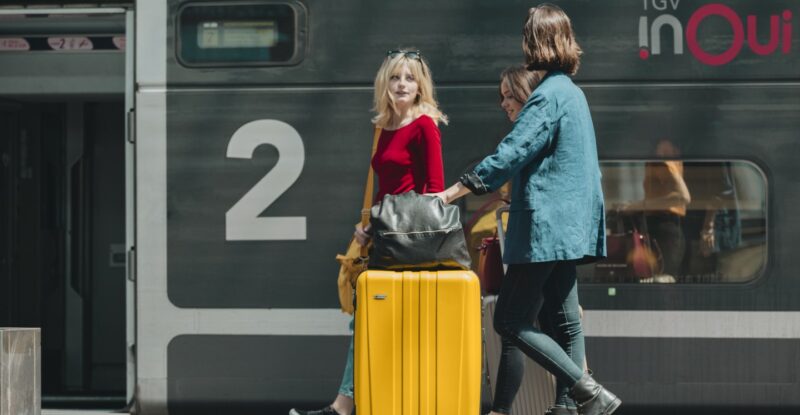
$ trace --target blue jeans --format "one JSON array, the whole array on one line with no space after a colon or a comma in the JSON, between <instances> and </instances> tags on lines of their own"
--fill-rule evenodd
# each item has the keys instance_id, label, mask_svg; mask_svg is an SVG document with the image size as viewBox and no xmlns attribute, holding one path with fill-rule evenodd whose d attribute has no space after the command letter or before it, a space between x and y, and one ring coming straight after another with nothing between
<instances>
[{"instance_id":1,"label":"blue jeans","mask_svg":"<svg viewBox=\"0 0 800 415\"><path fill-rule=\"evenodd\" d=\"M354 330L354 319L351 319L349 326L351 332L349 349L347 354L346 363L340 386L338 393L345 396L352 398L354 397L354 371L353 367L354 355L354 337L352 334Z\"/></svg>"},{"instance_id":2,"label":"blue jeans","mask_svg":"<svg viewBox=\"0 0 800 415\"><path fill-rule=\"evenodd\" d=\"M524 372L524 355L528 356L556 376L556 406L575 406L566 394L584 374L585 347L579 312L576 263L572 261L557 261L543 263L511 264L501 286L494 318L495 330L504 338L493 407L494 412L510 413L511 405L519 388ZM532 322L532 316L538 316L542 329L537 329Z\"/></svg>"}]
</instances>

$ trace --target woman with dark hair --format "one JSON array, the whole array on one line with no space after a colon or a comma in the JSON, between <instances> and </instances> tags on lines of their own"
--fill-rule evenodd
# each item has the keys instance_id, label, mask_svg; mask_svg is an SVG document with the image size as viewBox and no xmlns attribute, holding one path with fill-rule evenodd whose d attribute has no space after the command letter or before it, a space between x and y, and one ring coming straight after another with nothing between
<instances>
[{"instance_id":1,"label":"woman with dark hair","mask_svg":"<svg viewBox=\"0 0 800 415\"><path fill-rule=\"evenodd\" d=\"M515 122L525 103L541 81L545 72L541 71L531 71L523 64L512 66L504 70L501 74L500 96L501 106L506 112L510 121ZM577 332L572 336L564 336L554 328L558 317L552 314L552 308L543 306L537 317L541 330L555 340L573 360L577 364L585 367L585 358L584 341L582 332ZM575 401L568 397L569 387L557 379L555 389L555 400L548 412L553 415L570 414L576 413ZM524 367L524 353L507 338L502 338L502 357L501 364L513 367ZM505 390L510 387L518 389L523 377L523 370L516 370L500 369L509 375L505 377L498 377L497 390ZM570 295L577 295L577 292L570 292ZM510 184L506 183L503 188Z\"/></svg>"},{"instance_id":2,"label":"woman with dark hair","mask_svg":"<svg viewBox=\"0 0 800 415\"><path fill-rule=\"evenodd\" d=\"M579 414L608 415L617 409L621 401L584 372L583 340L577 291L577 265L605 257L605 213L593 124L585 96L568 75L574 75L579 67L581 50L576 41L569 17L559 8L550 4L531 8L524 29L523 46L528 70L543 70L548 72L521 109L511 131L501 142L495 151L448 189L435 195L449 203L471 192L481 194L493 191L512 178L511 206L503 260L509 265L499 293L494 322L497 332L554 375L569 391ZM501 362L492 415L508 414L519 385L523 366L504 353ZM554 331L574 348L572 358L558 342L534 326L530 317L538 314L542 307L547 308L554 319ZM557 408L550 413L570 413L569 408Z\"/></svg>"},{"instance_id":3,"label":"woman with dark hair","mask_svg":"<svg viewBox=\"0 0 800 415\"><path fill-rule=\"evenodd\" d=\"M516 121L518 115L527 100L541 81L545 72L541 71L530 71L524 64L517 64L509 67L502 71L500 76L501 82L499 87L500 103L501 108L506 112L509 119L512 123Z\"/></svg>"}]
</instances>

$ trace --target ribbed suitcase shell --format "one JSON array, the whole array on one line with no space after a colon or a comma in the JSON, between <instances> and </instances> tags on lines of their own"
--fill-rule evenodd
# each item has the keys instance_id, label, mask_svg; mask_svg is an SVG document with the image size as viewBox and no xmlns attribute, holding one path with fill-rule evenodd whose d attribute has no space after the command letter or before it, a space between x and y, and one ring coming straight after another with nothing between
<instances>
[{"instance_id":1,"label":"ribbed suitcase shell","mask_svg":"<svg viewBox=\"0 0 800 415\"><path fill-rule=\"evenodd\" d=\"M355 398L358 415L428 415L479 414L481 379L481 310L480 289L477 276L470 271L434 271L400 272L369 270L358 277L355 338Z\"/></svg>"},{"instance_id":2,"label":"ribbed suitcase shell","mask_svg":"<svg viewBox=\"0 0 800 415\"><path fill-rule=\"evenodd\" d=\"M526 358L523 379L513 403L510 415L544 414L547 409L554 404L555 396L555 380L553 376L531 359ZM495 331L493 325L494 314L497 296L488 296L483 299L484 310L483 319L485 334L487 369L489 374L492 391L494 396L501 352L501 338Z\"/></svg>"}]
</instances>

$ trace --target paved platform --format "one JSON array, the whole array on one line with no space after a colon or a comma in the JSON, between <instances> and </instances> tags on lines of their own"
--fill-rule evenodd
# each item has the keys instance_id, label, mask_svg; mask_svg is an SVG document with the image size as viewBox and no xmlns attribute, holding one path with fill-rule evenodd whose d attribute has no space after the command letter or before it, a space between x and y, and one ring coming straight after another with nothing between
<instances>
[{"instance_id":1,"label":"paved platform","mask_svg":"<svg viewBox=\"0 0 800 415\"><path fill-rule=\"evenodd\" d=\"M106 410L97 410L75 409L42 409L42 415L113 415L120 415L120 412L114 412Z\"/></svg>"}]
</instances>

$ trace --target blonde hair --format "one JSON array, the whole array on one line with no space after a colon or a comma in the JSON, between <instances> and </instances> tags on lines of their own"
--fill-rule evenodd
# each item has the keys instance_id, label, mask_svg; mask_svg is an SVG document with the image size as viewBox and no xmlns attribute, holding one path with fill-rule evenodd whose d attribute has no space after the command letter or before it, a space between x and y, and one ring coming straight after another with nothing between
<instances>
[{"instance_id":1,"label":"blonde hair","mask_svg":"<svg viewBox=\"0 0 800 415\"><path fill-rule=\"evenodd\" d=\"M544 70L549 71L558 70L572 75L576 74L580 65L580 58L582 51L575 38L570 19L562 9L552 4L542 4L530 9L528 17L523 28L523 49L529 70Z\"/></svg>"},{"instance_id":2,"label":"blonde hair","mask_svg":"<svg viewBox=\"0 0 800 415\"><path fill-rule=\"evenodd\" d=\"M378 71L374 83L374 105L373 110L376 114L372 121L377 127L386 128L399 113L395 105L394 100L389 90L389 82L391 77L400 73L403 65L407 65L418 85L417 96L414 103L410 109L410 114L413 120L422 115L426 115L432 118L435 123L441 122L447 125L448 117L440 111L435 96L433 83L430 69L422 57L416 58L410 58L402 52L393 57L387 55ZM409 52L415 49L402 49Z\"/></svg>"}]
</instances>

